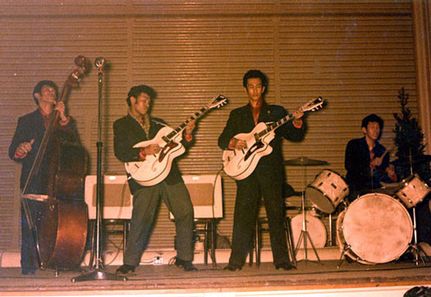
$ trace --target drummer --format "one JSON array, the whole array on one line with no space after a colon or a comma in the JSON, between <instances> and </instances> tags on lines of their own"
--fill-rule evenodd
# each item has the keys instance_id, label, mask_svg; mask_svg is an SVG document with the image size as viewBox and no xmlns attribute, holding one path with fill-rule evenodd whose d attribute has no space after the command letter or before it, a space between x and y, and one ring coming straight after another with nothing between
<instances>
[{"instance_id":1,"label":"drummer","mask_svg":"<svg viewBox=\"0 0 431 297\"><path fill-rule=\"evenodd\" d=\"M350 190L350 194L348 198L351 202L359 196L369 192L372 192L381 187L381 182L386 183L392 183L397 181L397 176L394 168L389 161L389 154L385 147L379 141L383 130L384 124L383 119L375 114L369 114L362 120L361 129L364 136L360 138L353 139L348 142L345 153L345 167L347 171L346 178Z\"/></svg>"}]
</instances>

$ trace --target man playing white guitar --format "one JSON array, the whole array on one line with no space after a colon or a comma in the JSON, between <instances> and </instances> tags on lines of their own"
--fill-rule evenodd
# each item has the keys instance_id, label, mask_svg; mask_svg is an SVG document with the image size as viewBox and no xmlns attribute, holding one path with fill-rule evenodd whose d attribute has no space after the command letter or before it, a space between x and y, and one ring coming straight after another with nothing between
<instances>
[{"instance_id":1,"label":"man playing white guitar","mask_svg":"<svg viewBox=\"0 0 431 297\"><path fill-rule=\"evenodd\" d=\"M282 187L284 180L284 171L281 145L283 137L295 141L299 141L303 139L305 132L305 125L302 119L303 112L299 111L294 114L294 120L287 123L275 131L275 138L269 143L273 151L259 159L256 167L248 176L236 179L237 189L232 240L232 249L229 264L224 268L231 271L240 270L244 264L249 251L256 221L259 202L262 196L268 218L273 261L276 268L287 270L293 268L288 253L284 228L284 207L282 195ZM248 97L248 104L233 110L230 115L225 128L219 138L218 143L220 148L232 151L233 155L244 152L250 149L246 140L234 137L239 134L251 132L258 123L269 127L287 115L287 111L281 106L267 104L264 99L264 95L267 89L267 78L260 70L250 70L243 76L243 86ZM249 157L246 152L245 158Z\"/></svg>"},{"instance_id":2,"label":"man playing white guitar","mask_svg":"<svg viewBox=\"0 0 431 297\"><path fill-rule=\"evenodd\" d=\"M177 254L175 265L187 271L197 270L192 264L193 256L193 208L188 191L183 181L175 161L174 160L167 176L160 182L151 186L144 186L139 183L128 174L130 190L133 195L133 210L129 234L123 260L124 264L117 270L117 274L127 274L134 271L140 262L142 254L148 243L159 204L162 198L169 210L175 216L176 234L176 244ZM158 144L149 142L148 145L138 147L134 144L153 139L158 132L167 126L162 120L151 117L149 113L151 102L156 96L156 92L151 87L144 85L139 85L131 88L128 94L127 103L129 107L129 114L119 119L114 122L114 149L115 155L121 162L137 162L146 160L151 156L159 153L162 149ZM186 124L179 139L182 145L188 147L194 139L192 133L195 127L195 121L191 120ZM170 142L172 146L179 143Z\"/></svg>"}]
</instances>

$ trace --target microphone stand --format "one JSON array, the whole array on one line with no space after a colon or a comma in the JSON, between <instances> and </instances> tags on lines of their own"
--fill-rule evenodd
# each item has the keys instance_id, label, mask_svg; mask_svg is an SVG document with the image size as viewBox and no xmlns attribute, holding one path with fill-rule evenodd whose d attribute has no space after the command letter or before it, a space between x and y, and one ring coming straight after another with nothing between
<instances>
[{"instance_id":1,"label":"microphone stand","mask_svg":"<svg viewBox=\"0 0 431 297\"><path fill-rule=\"evenodd\" d=\"M98 71L98 138L96 146L97 146L97 171L96 194L96 229L94 239L92 254L95 255L95 260L92 269L89 273L80 275L71 279L73 283L81 281L98 280L119 280L126 281L127 277L105 272L104 269L102 251L102 235L103 213L103 187L102 164L102 153L103 143L101 139L102 131L102 121L101 114L103 86L103 67L105 63L105 59L101 57L97 57L95 60L95 65Z\"/></svg>"}]
</instances>

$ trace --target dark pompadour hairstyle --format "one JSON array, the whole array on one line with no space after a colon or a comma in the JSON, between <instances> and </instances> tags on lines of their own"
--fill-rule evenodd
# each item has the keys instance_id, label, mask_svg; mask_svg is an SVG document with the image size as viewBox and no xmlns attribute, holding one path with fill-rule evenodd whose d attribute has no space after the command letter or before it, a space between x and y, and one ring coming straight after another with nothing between
<instances>
[{"instance_id":1,"label":"dark pompadour hairstyle","mask_svg":"<svg viewBox=\"0 0 431 297\"><path fill-rule=\"evenodd\" d=\"M146 85L139 85L137 86L133 86L130 90L128 94L127 101L128 106L132 105L131 104L130 97L134 97L136 98L142 93L144 93L148 95L152 100L156 98L157 96L157 95L156 91L152 88Z\"/></svg>"},{"instance_id":2,"label":"dark pompadour hairstyle","mask_svg":"<svg viewBox=\"0 0 431 297\"><path fill-rule=\"evenodd\" d=\"M361 125L361 128L366 128L370 122L376 122L379 124L380 130L383 130L384 124L384 122L382 118L375 114L370 114L363 118Z\"/></svg>"},{"instance_id":3,"label":"dark pompadour hairstyle","mask_svg":"<svg viewBox=\"0 0 431 297\"><path fill-rule=\"evenodd\" d=\"M49 86L55 89L56 95L57 97L58 95L58 87L55 82L54 82L50 80L41 80L43 81L39 81L35 86L33 90L33 98L34 100L37 105L39 104L38 100L35 96L36 93L40 93L43 86Z\"/></svg>"},{"instance_id":4,"label":"dark pompadour hairstyle","mask_svg":"<svg viewBox=\"0 0 431 297\"><path fill-rule=\"evenodd\" d=\"M265 94L268 88L268 80L266 76L262 71L258 70L249 70L244 74L243 79L243 87L246 88L248 79L253 78L260 78L263 86L265 87Z\"/></svg>"}]
</instances>

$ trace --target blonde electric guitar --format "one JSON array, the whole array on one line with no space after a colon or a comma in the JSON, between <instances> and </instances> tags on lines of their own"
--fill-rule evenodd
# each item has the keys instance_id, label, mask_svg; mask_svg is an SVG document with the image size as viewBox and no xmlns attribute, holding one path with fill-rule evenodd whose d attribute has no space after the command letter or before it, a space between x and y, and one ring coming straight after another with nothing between
<instances>
[{"instance_id":1,"label":"blonde electric guitar","mask_svg":"<svg viewBox=\"0 0 431 297\"><path fill-rule=\"evenodd\" d=\"M290 121L295 117L291 114L288 115L273 123L268 124L261 122L257 124L251 132L238 134L233 137L240 140L245 140L247 144L245 149L239 150L224 150L222 160L223 158L223 168L226 174L237 180L241 180L249 176L255 169L261 157L270 154L272 151L272 147L268 144L275 138L275 129ZM299 112L317 111L323 108L324 100L320 97L308 102L298 109Z\"/></svg>"},{"instance_id":2,"label":"blonde electric guitar","mask_svg":"<svg viewBox=\"0 0 431 297\"><path fill-rule=\"evenodd\" d=\"M126 162L125 165L126 170L136 182L144 186L152 186L158 184L166 178L171 169L173 160L185 152L185 148L181 143L183 131L189 122L200 118L211 110L224 106L229 100L221 94L218 97L214 98L197 112L195 113L175 129L166 126L159 130L155 137L150 140L139 142L132 147L137 148L142 148L156 143L161 149L158 154L151 155L147 155L145 161L131 162Z\"/></svg>"}]
</instances>

